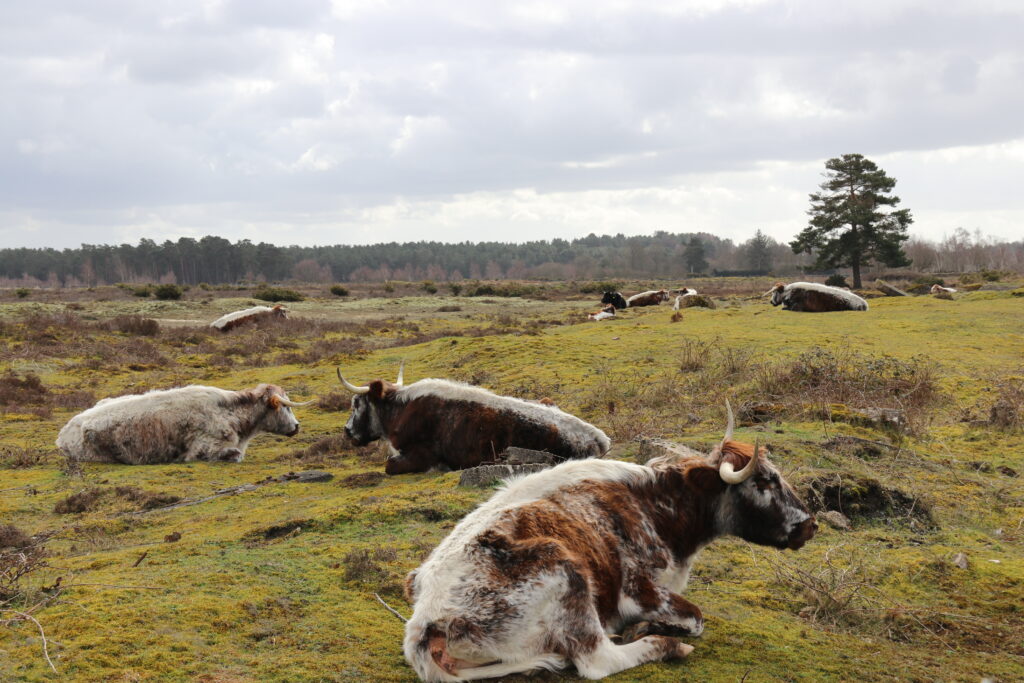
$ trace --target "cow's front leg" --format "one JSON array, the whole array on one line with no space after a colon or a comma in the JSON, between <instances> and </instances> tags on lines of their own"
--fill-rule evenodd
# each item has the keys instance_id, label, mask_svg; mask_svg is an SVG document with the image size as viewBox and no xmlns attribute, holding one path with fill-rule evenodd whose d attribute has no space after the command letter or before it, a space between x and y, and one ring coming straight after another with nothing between
<instances>
[{"instance_id":1,"label":"cow's front leg","mask_svg":"<svg viewBox=\"0 0 1024 683\"><path fill-rule=\"evenodd\" d=\"M644 610L637 622L626 628L622 633L623 642L629 642L649 634L681 636L700 636L705 626L701 611L698 607L681 596L666 589L660 587L657 591L658 598L657 605Z\"/></svg>"},{"instance_id":2,"label":"cow's front leg","mask_svg":"<svg viewBox=\"0 0 1024 683\"><path fill-rule=\"evenodd\" d=\"M220 451L217 455L217 460L228 462L239 462L243 459L244 455L243 451L235 447L228 447Z\"/></svg>"},{"instance_id":3,"label":"cow's front leg","mask_svg":"<svg viewBox=\"0 0 1024 683\"><path fill-rule=\"evenodd\" d=\"M393 446L389 446L390 454L385 463L385 473L389 475L424 472L429 468L429 461L427 454L413 447L411 447L403 451L398 450Z\"/></svg>"}]
</instances>

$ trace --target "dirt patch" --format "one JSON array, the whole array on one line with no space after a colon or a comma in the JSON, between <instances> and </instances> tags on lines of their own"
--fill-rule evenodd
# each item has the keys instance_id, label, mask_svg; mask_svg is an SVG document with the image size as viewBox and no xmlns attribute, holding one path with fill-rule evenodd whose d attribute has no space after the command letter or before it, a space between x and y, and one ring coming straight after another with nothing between
<instances>
[{"instance_id":1,"label":"dirt patch","mask_svg":"<svg viewBox=\"0 0 1024 683\"><path fill-rule=\"evenodd\" d=\"M60 501L54 506L54 512L58 514L78 514L94 510L105 493L105 490L99 487L93 487L71 495Z\"/></svg>"},{"instance_id":2,"label":"dirt patch","mask_svg":"<svg viewBox=\"0 0 1024 683\"><path fill-rule=\"evenodd\" d=\"M376 485L386 477L382 472L375 471L356 473L345 477L340 482L342 486L351 487L368 487Z\"/></svg>"},{"instance_id":3,"label":"dirt patch","mask_svg":"<svg viewBox=\"0 0 1024 683\"><path fill-rule=\"evenodd\" d=\"M32 542L31 537L12 525L0 525L0 549L12 548L17 549L28 547Z\"/></svg>"},{"instance_id":4,"label":"dirt patch","mask_svg":"<svg viewBox=\"0 0 1024 683\"><path fill-rule=\"evenodd\" d=\"M308 519L292 520L267 527L254 530L246 534L243 538L250 546L262 542L280 539L290 535L299 533L304 529L309 529L313 526L314 522Z\"/></svg>"},{"instance_id":5,"label":"dirt patch","mask_svg":"<svg viewBox=\"0 0 1024 683\"><path fill-rule=\"evenodd\" d=\"M136 486L119 486L114 489L115 495L125 500L135 503L139 510L149 510L174 504L182 500L181 496L159 492L146 491Z\"/></svg>"},{"instance_id":6,"label":"dirt patch","mask_svg":"<svg viewBox=\"0 0 1024 683\"><path fill-rule=\"evenodd\" d=\"M801 487L802 498L814 512L833 510L840 512L855 521L870 522L903 523L915 528L936 529L930 506L920 498L893 487L886 486L874 479L836 474L810 480Z\"/></svg>"},{"instance_id":7,"label":"dirt patch","mask_svg":"<svg viewBox=\"0 0 1024 683\"><path fill-rule=\"evenodd\" d=\"M136 486L127 485L111 488L92 487L71 495L57 503L54 508L54 512L61 514L78 514L92 511L98 508L103 500L112 496L133 504L136 509L140 511L150 510L172 504L180 501L182 497L167 493L147 491Z\"/></svg>"}]
</instances>

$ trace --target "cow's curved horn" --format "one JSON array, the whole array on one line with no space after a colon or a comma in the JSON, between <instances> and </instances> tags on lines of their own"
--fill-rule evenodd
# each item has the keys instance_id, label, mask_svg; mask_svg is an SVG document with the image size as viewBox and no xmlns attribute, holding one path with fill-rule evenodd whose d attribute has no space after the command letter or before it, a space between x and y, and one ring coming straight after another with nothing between
<instances>
[{"instance_id":1,"label":"cow's curved horn","mask_svg":"<svg viewBox=\"0 0 1024 683\"><path fill-rule=\"evenodd\" d=\"M730 441L733 435L735 423L734 417L728 398L725 402L727 411L727 425L725 434L721 443L724 446L726 442Z\"/></svg>"},{"instance_id":2,"label":"cow's curved horn","mask_svg":"<svg viewBox=\"0 0 1024 683\"><path fill-rule=\"evenodd\" d=\"M352 384L345 379L342 375L339 368L336 369L339 379L345 388L351 392L357 394L364 394L369 393L370 389L368 386L360 387Z\"/></svg>"},{"instance_id":3,"label":"cow's curved horn","mask_svg":"<svg viewBox=\"0 0 1024 683\"><path fill-rule=\"evenodd\" d=\"M753 454L746 466L737 473L730 461L723 461L720 466L719 471L720 476L723 481L728 484L739 484L745 481L753 475L757 468L759 460L759 441L755 441L754 450Z\"/></svg>"},{"instance_id":4,"label":"cow's curved horn","mask_svg":"<svg viewBox=\"0 0 1024 683\"><path fill-rule=\"evenodd\" d=\"M291 407L302 407L310 405L316 402L317 399L313 399L306 401L302 402L298 402L285 398L279 397L280 402L284 405Z\"/></svg>"},{"instance_id":5,"label":"cow's curved horn","mask_svg":"<svg viewBox=\"0 0 1024 683\"><path fill-rule=\"evenodd\" d=\"M404 362L404 358L401 362L396 381L396 385L400 387L403 386L404 378L404 366L405 360Z\"/></svg>"}]
</instances>

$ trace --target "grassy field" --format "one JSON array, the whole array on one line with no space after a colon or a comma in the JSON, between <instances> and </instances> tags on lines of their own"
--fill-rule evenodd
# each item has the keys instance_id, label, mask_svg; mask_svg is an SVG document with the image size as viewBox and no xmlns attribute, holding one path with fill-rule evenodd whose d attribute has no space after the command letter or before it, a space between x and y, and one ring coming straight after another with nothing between
<instances>
[{"instance_id":1,"label":"grassy field","mask_svg":"<svg viewBox=\"0 0 1024 683\"><path fill-rule=\"evenodd\" d=\"M429 295L421 291L360 291L347 298L316 296L291 305L292 320L219 335L202 326L225 312L252 304L243 291L190 292L181 302L138 299L114 288L18 298L0 292L0 559L0 681L57 679L44 657L40 626L60 678L79 681L414 681L401 653L402 624L373 598L374 591L405 615L412 611L400 593L403 576L489 491L458 488L456 473L382 477L383 448L353 448L340 438L348 403L333 373L337 365L355 382L393 375L404 358L407 383L426 377L454 378L529 399L546 396L610 434L615 458L633 459L644 437L664 437L705 449L722 435L726 397L741 414L740 440L766 442L790 482L822 500L838 497L852 529L823 528L803 551L783 553L727 538L707 548L697 562L687 596L706 612L706 630L685 662L647 665L610 678L617 681L742 680L1020 680L1024 675L1024 477L1024 436L1018 419L1024 406L1024 298L1006 289L961 294L951 301L922 297L872 299L868 313L794 314L771 308L759 295L766 283L736 283L718 290L715 309L687 308L675 322L669 306L628 311L610 322L580 323L597 299L561 288L531 299ZM303 428L296 438L257 436L242 463L65 467L53 448L56 433L69 418L102 397L192 382L239 390L261 382L281 384L296 401L318 396L319 403L296 411ZM271 482L169 511L158 507L174 499L199 500L221 490L313 467L335 475L328 483ZM857 413L872 407L899 411L904 428L881 427ZM15 581L15 568L33 569Z\"/></svg>"}]
</instances>

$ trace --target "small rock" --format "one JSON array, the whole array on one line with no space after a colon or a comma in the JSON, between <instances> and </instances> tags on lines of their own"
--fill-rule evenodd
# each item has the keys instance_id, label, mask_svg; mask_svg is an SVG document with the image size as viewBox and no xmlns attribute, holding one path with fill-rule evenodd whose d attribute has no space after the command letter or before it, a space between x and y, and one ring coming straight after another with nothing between
<instances>
[{"instance_id":1,"label":"small rock","mask_svg":"<svg viewBox=\"0 0 1024 683\"><path fill-rule=\"evenodd\" d=\"M182 536L180 532L173 532L164 537L164 542L169 543L177 542Z\"/></svg>"},{"instance_id":2,"label":"small rock","mask_svg":"<svg viewBox=\"0 0 1024 683\"><path fill-rule=\"evenodd\" d=\"M831 527L835 529L847 531L851 529L851 524L849 519L839 511L829 510L819 515L821 519L828 523Z\"/></svg>"},{"instance_id":3,"label":"small rock","mask_svg":"<svg viewBox=\"0 0 1024 683\"><path fill-rule=\"evenodd\" d=\"M1017 477L1018 473L1013 469L1008 466L1003 465L996 468L996 471L1005 476L1013 478Z\"/></svg>"},{"instance_id":4,"label":"small rock","mask_svg":"<svg viewBox=\"0 0 1024 683\"><path fill-rule=\"evenodd\" d=\"M968 569L969 563L966 555L962 552L956 554L952 559L953 564L959 568L963 570Z\"/></svg>"},{"instance_id":5,"label":"small rock","mask_svg":"<svg viewBox=\"0 0 1024 683\"><path fill-rule=\"evenodd\" d=\"M887 296L893 297L902 296L907 296L907 293L899 289L880 279L875 280L875 286L878 290L883 292Z\"/></svg>"},{"instance_id":6,"label":"small rock","mask_svg":"<svg viewBox=\"0 0 1024 683\"><path fill-rule=\"evenodd\" d=\"M532 473L547 469L548 465L533 464L509 465L505 464L483 465L463 470L460 476L459 486L470 487L483 487L488 486L495 482L515 475Z\"/></svg>"},{"instance_id":7,"label":"small rock","mask_svg":"<svg viewBox=\"0 0 1024 683\"><path fill-rule=\"evenodd\" d=\"M283 477L283 481L292 481L300 483L323 482L333 480L333 474L325 471L315 470L308 470L296 473L291 472Z\"/></svg>"},{"instance_id":8,"label":"small rock","mask_svg":"<svg viewBox=\"0 0 1024 683\"><path fill-rule=\"evenodd\" d=\"M530 449L515 447L509 447L499 455L499 461L512 465L531 464L538 464L553 465L556 460L556 455L547 452Z\"/></svg>"},{"instance_id":9,"label":"small rock","mask_svg":"<svg viewBox=\"0 0 1024 683\"><path fill-rule=\"evenodd\" d=\"M683 458L696 457L700 457L703 455L683 445L663 439L657 438L646 438L642 437L637 439L639 446L636 459L639 464L645 464L655 457L668 456Z\"/></svg>"}]
</instances>

